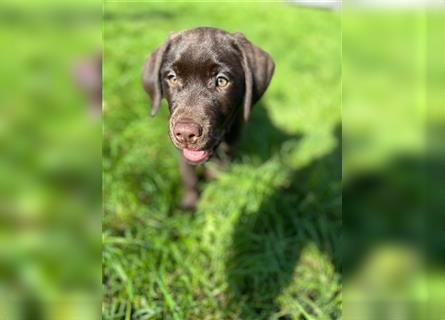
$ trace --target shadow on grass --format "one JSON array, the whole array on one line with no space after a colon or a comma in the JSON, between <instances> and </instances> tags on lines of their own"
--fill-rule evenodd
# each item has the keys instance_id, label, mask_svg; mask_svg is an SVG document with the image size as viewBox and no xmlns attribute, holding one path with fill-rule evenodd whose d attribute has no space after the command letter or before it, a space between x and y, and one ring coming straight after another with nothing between
<instances>
[{"instance_id":1,"label":"shadow on grass","mask_svg":"<svg viewBox=\"0 0 445 320\"><path fill-rule=\"evenodd\" d=\"M443 239L443 233L439 229L444 227L445 221L443 214L445 207L443 195L443 183L445 175L445 154L433 154L428 156L407 154L399 154L392 159L384 166L375 170L369 170L365 172L356 173L344 182L343 195L344 202L343 211L343 235L344 239L343 254L344 272L346 278L354 273L373 251L387 245L396 245L414 249L435 264L445 266L445 243Z\"/></svg>"},{"instance_id":2,"label":"shadow on grass","mask_svg":"<svg viewBox=\"0 0 445 320\"><path fill-rule=\"evenodd\" d=\"M308 166L291 172L289 182L262 201L257 212L246 212L241 215L233 233L229 257L226 263L226 274L229 286L229 303L238 305L238 315L229 314L227 318L248 319L271 319L280 309L276 298L295 280L295 268L300 259L302 250L311 244L315 244L321 254L331 260L336 271L340 273L340 241L339 236L341 228L341 152L339 138L342 131L338 127L335 133L337 137L337 147L328 154L311 162ZM283 142L292 137L272 126L265 109L261 107L254 111L254 117L243 139L248 141L241 145L240 149L263 160L268 159L274 154ZM298 285L300 291L292 299L298 300L303 296L309 304L300 301L305 311L317 317L317 312L311 308L310 301L319 307L322 300L327 303L323 311L323 316L334 319L339 317L337 306L327 307L339 293L334 288L334 294L327 295L327 288L316 286L320 273L309 263L310 273L317 279ZM278 319L288 319L291 315L281 314Z\"/></svg>"},{"instance_id":3,"label":"shadow on grass","mask_svg":"<svg viewBox=\"0 0 445 320\"><path fill-rule=\"evenodd\" d=\"M235 160L241 157L248 156L252 160L261 163L269 159L274 154L278 153L280 148L284 142L293 139L300 139L302 135L290 135L274 126L271 121L264 105L260 103L255 106L248 124L246 126L242 135L241 141L235 153Z\"/></svg>"}]
</instances>

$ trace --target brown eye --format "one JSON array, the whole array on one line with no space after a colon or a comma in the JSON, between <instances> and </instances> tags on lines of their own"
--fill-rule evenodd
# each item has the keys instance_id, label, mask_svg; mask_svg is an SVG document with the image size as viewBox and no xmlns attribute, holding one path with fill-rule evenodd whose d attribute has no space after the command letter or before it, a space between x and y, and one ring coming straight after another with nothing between
<instances>
[{"instance_id":1,"label":"brown eye","mask_svg":"<svg viewBox=\"0 0 445 320\"><path fill-rule=\"evenodd\" d=\"M223 88L227 86L229 82L225 77L218 76L220 77L217 77L216 81L217 87Z\"/></svg>"},{"instance_id":2,"label":"brown eye","mask_svg":"<svg viewBox=\"0 0 445 320\"><path fill-rule=\"evenodd\" d=\"M175 85L177 83L177 79L175 75L173 74L169 74L167 77L168 82L172 85Z\"/></svg>"}]
</instances>

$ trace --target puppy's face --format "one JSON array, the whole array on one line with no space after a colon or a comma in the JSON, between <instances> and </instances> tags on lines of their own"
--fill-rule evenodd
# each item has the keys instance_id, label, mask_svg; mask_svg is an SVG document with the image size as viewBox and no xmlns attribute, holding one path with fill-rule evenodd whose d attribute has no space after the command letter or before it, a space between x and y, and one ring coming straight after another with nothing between
<instances>
[{"instance_id":1,"label":"puppy's face","mask_svg":"<svg viewBox=\"0 0 445 320\"><path fill-rule=\"evenodd\" d=\"M258 100L266 89L273 74L274 64L269 55L253 45L241 34L233 34L214 28L197 28L170 35L166 42L146 59L143 72L144 89L152 96L152 116L157 112L162 96L167 99L170 112L169 129L170 138L177 148L181 149L184 157L192 164L202 163L208 159L236 119L244 113L244 119L248 118L252 103Z\"/></svg>"},{"instance_id":2,"label":"puppy's face","mask_svg":"<svg viewBox=\"0 0 445 320\"><path fill-rule=\"evenodd\" d=\"M242 105L245 89L245 81L242 63L242 54L235 45L233 39L221 32L207 32L203 30L192 30L179 35L171 41L164 54L164 60L160 69L162 91L168 102L170 112L169 131L170 138L177 148L183 150L183 154L189 162L195 163L205 161L221 141L224 131L233 121Z\"/></svg>"}]
</instances>

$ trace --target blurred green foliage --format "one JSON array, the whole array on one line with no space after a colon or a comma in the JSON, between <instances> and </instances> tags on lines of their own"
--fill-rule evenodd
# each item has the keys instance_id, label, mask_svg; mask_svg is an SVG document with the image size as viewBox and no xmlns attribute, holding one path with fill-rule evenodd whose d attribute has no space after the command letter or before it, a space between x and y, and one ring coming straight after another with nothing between
<instances>
[{"instance_id":1,"label":"blurred green foliage","mask_svg":"<svg viewBox=\"0 0 445 320\"><path fill-rule=\"evenodd\" d=\"M339 141L341 44L339 12L304 8L286 4L151 3L120 3L110 2L105 4L103 101L104 109L103 174L104 215L103 222L103 318L146 319L316 319L338 318L341 313L339 239L341 220L341 167ZM140 74L144 59L152 50L162 44L169 32L205 25L217 27L233 32L241 31L253 42L270 53L276 64L276 73L265 95L255 108L234 162L214 180L201 182L203 192L196 215L182 212L178 207L181 191L178 167L178 153L167 136L168 111L165 102L156 118L148 118L150 103L142 88Z\"/></svg>"},{"instance_id":2,"label":"blurred green foliage","mask_svg":"<svg viewBox=\"0 0 445 320\"><path fill-rule=\"evenodd\" d=\"M74 84L73 69L78 61L94 53L100 45L99 8L93 5L67 3L62 6L46 4L27 7L26 3L21 4L1 3L0 40L2 48L0 55L0 95L2 99L0 110L0 148L2 152L0 165L0 319L89 319L98 314L100 270L99 256L101 243L100 166L101 127L99 119L89 116L86 99Z\"/></svg>"},{"instance_id":3,"label":"blurred green foliage","mask_svg":"<svg viewBox=\"0 0 445 320\"><path fill-rule=\"evenodd\" d=\"M445 28L444 11L406 9L402 10L393 9L355 10L350 8L343 12L342 21L343 49L342 71L343 179L343 244L344 300L343 309L344 319L442 319L445 311L444 271L445 251L443 232L445 227L444 204L445 124L443 80L445 73L443 61L445 50L443 39Z\"/></svg>"}]
</instances>

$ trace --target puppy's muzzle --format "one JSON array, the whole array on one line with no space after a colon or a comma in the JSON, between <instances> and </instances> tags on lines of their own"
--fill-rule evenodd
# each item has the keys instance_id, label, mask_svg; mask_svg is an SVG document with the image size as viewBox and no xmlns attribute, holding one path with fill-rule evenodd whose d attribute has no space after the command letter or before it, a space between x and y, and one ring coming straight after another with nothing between
<instances>
[{"instance_id":1,"label":"puppy's muzzle","mask_svg":"<svg viewBox=\"0 0 445 320\"><path fill-rule=\"evenodd\" d=\"M196 144L202 135L203 130L202 126L198 124L190 119L182 119L177 121L173 129L173 133L175 138L180 145L192 146Z\"/></svg>"}]
</instances>

